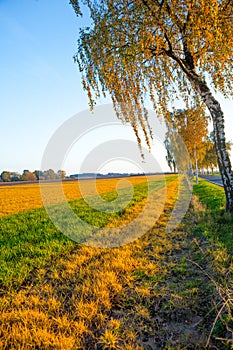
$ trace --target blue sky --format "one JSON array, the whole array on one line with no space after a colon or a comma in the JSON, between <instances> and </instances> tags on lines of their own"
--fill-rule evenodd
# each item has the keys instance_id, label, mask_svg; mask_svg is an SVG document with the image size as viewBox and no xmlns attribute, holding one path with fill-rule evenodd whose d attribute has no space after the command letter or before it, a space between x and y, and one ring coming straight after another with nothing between
<instances>
[{"instance_id":1,"label":"blue sky","mask_svg":"<svg viewBox=\"0 0 233 350\"><path fill-rule=\"evenodd\" d=\"M0 105L1 125L0 129L1 151L0 173L4 170L17 171L21 172L25 169L35 170L40 168L43 152L50 138L58 127L69 118L75 114L88 108L88 102L85 94L82 90L78 69L72 58L75 53L79 25L85 24L85 19L78 20L68 0L22 0L18 1L6 0L0 0L0 38L1 42L0 87L1 101ZM221 102L226 118L226 135L228 140L233 139L231 121L232 101L226 101L221 98ZM78 171L77 153L72 158L70 154L67 165L67 173ZM125 165L121 167L119 163L105 168L112 171L123 170ZM160 147L161 163L164 163L164 155ZM129 139L133 139L132 131L127 129ZM118 127L118 134L126 132ZM115 135L113 129L107 133ZM131 166L125 168L128 172ZM132 167L132 172L137 168ZM76 152L82 152L78 148Z\"/></svg>"},{"instance_id":2,"label":"blue sky","mask_svg":"<svg viewBox=\"0 0 233 350\"><path fill-rule=\"evenodd\" d=\"M78 32L77 19L68 1L47 0L22 0L18 1L6 0L0 0L1 63L0 68L1 83L0 87L1 97L0 111L1 115L1 162L0 171L5 169L21 171L26 168L34 169L39 168L42 154L48 140L57 127L67 118L81 110L87 108L87 100L80 86L80 76L72 58L76 50L76 44Z\"/></svg>"}]
</instances>

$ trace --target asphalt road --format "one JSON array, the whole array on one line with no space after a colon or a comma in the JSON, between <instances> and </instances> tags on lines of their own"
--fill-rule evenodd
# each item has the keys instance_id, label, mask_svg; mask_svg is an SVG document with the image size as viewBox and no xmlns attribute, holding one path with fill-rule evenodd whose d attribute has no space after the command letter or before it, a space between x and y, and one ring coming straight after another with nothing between
<instances>
[{"instance_id":1,"label":"asphalt road","mask_svg":"<svg viewBox=\"0 0 233 350\"><path fill-rule=\"evenodd\" d=\"M213 175L215 176L211 175L213 176L209 175L200 175L199 177L208 181L215 184L220 186L223 187L221 176L217 176Z\"/></svg>"}]
</instances>

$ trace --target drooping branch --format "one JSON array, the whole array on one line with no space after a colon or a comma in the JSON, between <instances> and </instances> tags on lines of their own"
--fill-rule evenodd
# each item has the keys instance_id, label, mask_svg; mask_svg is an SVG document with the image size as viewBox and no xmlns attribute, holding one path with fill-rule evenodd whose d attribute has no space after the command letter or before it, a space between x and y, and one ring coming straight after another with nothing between
<instances>
[{"instance_id":1,"label":"drooping branch","mask_svg":"<svg viewBox=\"0 0 233 350\"><path fill-rule=\"evenodd\" d=\"M224 120L220 105L213 96L204 78L208 75L208 80L217 89L226 95L233 92L232 60L233 46L232 34L233 28L233 11L232 0L210 0L206 1L190 0L141 0L137 1L131 0L124 1L106 0L83 0L91 12L93 27L85 32L79 41L77 60L83 73L84 87L91 101L93 92L99 97L101 88L104 95L107 90L112 99L118 118L130 123L134 129L142 128L147 144L149 133L146 117L145 104L149 96L157 113L168 119L168 107L176 98L182 98L186 104L187 108L198 100L203 102L210 111L214 124L216 145L221 172L224 178L224 185L226 193L230 194L228 198L228 206L233 212L233 181L230 169L231 165L226 153L224 129ZM78 0L72 0L71 3L74 7L78 4Z\"/></svg>"}]
</instances>

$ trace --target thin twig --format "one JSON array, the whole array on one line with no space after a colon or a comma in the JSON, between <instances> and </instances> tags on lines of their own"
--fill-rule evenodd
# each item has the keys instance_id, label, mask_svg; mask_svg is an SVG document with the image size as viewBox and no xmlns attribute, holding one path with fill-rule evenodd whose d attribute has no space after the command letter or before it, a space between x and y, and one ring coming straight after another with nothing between
<instances>
[{"instance_id":1,"label":"thin twig","mask_svg":"<svg viewBox=\"0 0 233 350\"><path fill-rule=\"evenodd\" d=\"M209 344L210 340L212 334L217 321L219 319L222 312L225 307L227 302L225 302L220 309L217 314L214 321L209 335L208 338L206 345L206 348Z\"/></svg>"}]
</instances>

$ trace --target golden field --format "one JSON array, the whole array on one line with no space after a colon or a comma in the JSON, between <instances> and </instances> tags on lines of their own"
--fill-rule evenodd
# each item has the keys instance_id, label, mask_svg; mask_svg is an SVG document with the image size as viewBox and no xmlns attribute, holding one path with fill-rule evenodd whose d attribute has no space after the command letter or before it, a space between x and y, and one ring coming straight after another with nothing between
<instances>
[{"instance_id":1,"label":"golden field","mask_svg":"<svg viewBox=\"0 0 233 350\"><path fill-rule=\"evenodd\" d=\"M165 187L163 180L157 176L147 214L158 212L157 220L145 232L144 225L149 219L145 212L147 197L145 178L118 179L98 180L96 185L87 181L82 181L85 196L96 194L96 186L103 198L111 202L114 197L110 191L130 185L129 181L135 184L134 198L124 210L108 216L106 220L101 221L101 228L124 227L143 214L135 230L141 234L126 244L117 246L111 249L79 244L69 239L54 227L43 208L0 218L1 243L0 248L0 350L16 349L69 350L129 350L162 349L170 350L193 349L232 349L229 339L225 337L226 324L232 335L232 299L224 299L224 303L219 302L221 295L217 294L216 285L223 292L231 293L229 274L233 271L230 246L231 236L226 241L229 252L219 243L220 233L216 232L217 240L209 241L207 234L209 229L212 239L216 228L221 228L227 238L226 232L232 232L233 222L228 217L217 216L217 220L221 220L221 226L216 224L216 211L205 213L205 207L195 196L186 215L180 224L171 232L166 232L175 204L177 212L182 208L182 201L178 203L177 199L183 189L179 185L178 176L167 176ZM77 199L73 207L76 213L84 213L86 217L91 216L95 223L100 219L98 210L94 211ZM83 196L77 182L63 184L64 191L69 198L79 198ZM213 201L213 194L203 180L200 185L194 185L194 191L199 192L200 198ZM42 205L39 186L28 185L24 186L34 197L34 205ZM51 196L50 200L55 202L61 200L55 184L45 184ZM14 187L21 195L17 199L21 205L27 197L20 186ZM221 312L228 317L228 323L223 324ZM220 199L222 189L217 189L216 197ZM213 307L213 303L221 308L220 312ZM13 187L3 188L6 193ZM226 286L223 290L222 275ZM201 233L205 227L205 236Z\"/></svg>"},{"instance_id":2,"label":"golden field","mask_svg":"<svg viewBox=\"0 0 233 350\"><path fill-rule=\"evenodd\" d=\"M109 349L142 350L137 332L152 331L154 323L150 321L150 299L159 297L163 290L157 291L157 284L161 277L166 275L166 268L159 263L160 255L175 248L172 235L168 239L165 229L169 216L163 213L156 226L142 238L135 241L128 245L113 249L101 249L82 246L75 244L61 256L57 256L53 263L48 260L47 264L41 268L37 267L36 271L16 290L3 292L0 308L0 349L58 349L62 350L81 349ZM142 210L145 200L139 202L132 208L128 208L123 216L108 224L112 225L125 224ZM168 189L165 207L166 211L171 210L177 195L177 180L168 184ZM111 185L115 189L117 178L110 181L99 181L99 188L106 192ZM71 191L78 183L68 183L63 187ZM131 179L135 182L145 181L144 177ZM157 203L159 205L161 188L157 192L158 198ZM153 247L153 255L157 259L151 260L151 247ZM31 189L32 193L36 193L34 184Z\"/></svg>"},{"instance_id":3,"label":"golden field","mask_svg":"<svg viewBox=\"0 0 233 350\"><path fill-rule=\"evenodd\" d=\"M46 194L47 197L46 204L55 204L65 200L69 201L88 196L114 191L119 188L123 188L145 182L148 179L144 176L139 176L135 177L106 179L89 180L73 181L64 181L61 185L60 183L28 184L4 186L0 187L0 217L27 211L33 209L43 207L43 202L41 196L41 191ZM150 181L154 178L158 179L158 176L150 176ZM62 189L63 193L60 193Z\"/></svg>"}]
</instances>

